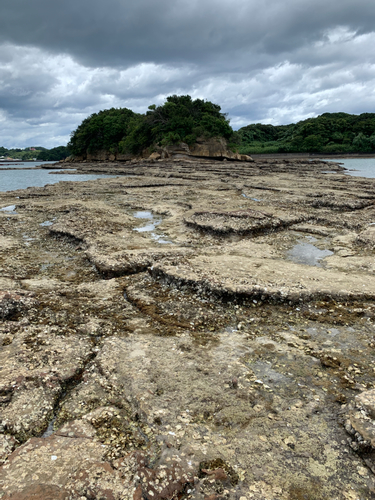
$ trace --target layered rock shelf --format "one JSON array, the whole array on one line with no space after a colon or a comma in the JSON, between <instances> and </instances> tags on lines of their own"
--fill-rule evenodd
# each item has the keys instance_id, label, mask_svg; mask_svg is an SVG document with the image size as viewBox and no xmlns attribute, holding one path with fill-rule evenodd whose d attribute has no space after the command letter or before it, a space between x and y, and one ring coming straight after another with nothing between
<instances>
[{"instance_id":1,"label":"layered rock shelf","mask_svg":"<svg viewBox=\"0 0 375 500\"><path fill-rule=\"evenodd\" d=\"M147 160L64 163L65 173L71 173L72 181L0 194L0 208L14 206L14 211L0 211L0 499L227 500L367 500L375 497L375 180L347 176L340 165L317 160L214 161L186 158L155 159ZM73 182L75 173L107 173L118 177L84 182Z\"/></svg>"}]
</instances>

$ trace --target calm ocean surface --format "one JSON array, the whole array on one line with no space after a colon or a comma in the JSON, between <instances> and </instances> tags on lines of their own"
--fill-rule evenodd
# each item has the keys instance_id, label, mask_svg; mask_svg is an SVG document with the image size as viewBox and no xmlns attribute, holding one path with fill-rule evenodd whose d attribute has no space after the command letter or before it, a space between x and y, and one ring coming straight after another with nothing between
<instances>
[{"instance_id":1,"label":"calm ocean surface","mask_svg":"<svg viewBox=\"0 0 375 500\"><path fill-rule=\"evenodd\" d=\"M65 174L50 174L50 172L59 172L55 169L37 169L33 168L42 164L54 163L56 162L18 162L14 164L5 163L0 162L0 191L10 191L20 189L24 189L28 187L41 187L50 184L58 183L60 181L83 181L92 180L100 178L105 178L116 177L103 174L79 174L75 175ZM27 168L27 170L22 169Z\"/></svg>"},{"instance_id":2,"label":"calm ocean surface","mask_svg":"<svg viewBox=\"0 0 375 500\"><path fill-rule=\"evenodd\" d=\"M55 163L53 162L26 162L4 163L0 162L0 191L8 191L30 187L40 187L49 184L53 184L62 181L83 181L103 178L116 177L111 175L99 174L79 174L75 175L65 174L51 174L49 173L59 171L55 169L34 169L41 164ZM343 159L330 158L326 160L342 163L347 170L345 173L352 176L358 176L370 178L375 178L375 159L369 158Z\"/></svg>"},{"instance_id":3,"label":"calm ocean surface","mask_svg":"<svg viewBox=\"0 0 375 500\"><path fill-rule=\"evenodd\" d=\"M353 176L357 176L371 178L375 178L375 158L361 158L345 159L329 158L325 161L331 161L341 163L345 168L350 170L344 173Z\"/></svg>"}]
</instances>

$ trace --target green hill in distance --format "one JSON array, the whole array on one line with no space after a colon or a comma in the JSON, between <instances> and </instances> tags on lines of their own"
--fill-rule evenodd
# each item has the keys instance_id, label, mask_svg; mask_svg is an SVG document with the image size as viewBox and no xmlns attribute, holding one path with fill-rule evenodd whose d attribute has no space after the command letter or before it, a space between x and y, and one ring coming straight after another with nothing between
<instances>
[{"instance_id":1,"label":"green hill in distance","mask_svg":"<svg viewBox=\"0 0 375 500\"><path fill-rule=\"evenodd\" d=\"M70 153L66 146L60 146L53 148L49 150L46 148L37 146L39 147L28 147L23 149L19 148L8 149L0 146L0 157L15 159L22 161L29 161L33 160L44 161L58 161L64 159L69 156Z\"/></svg>"},{"instance_id":2,"label":"green hill in distance","mask_svg":"<svg viewBox=\"0 0 375 500\"><path fill-rule=\"evenodd\" d=\"M84 120L72 134L68 147L72 154L78 156L103 150L108 151L114 154L119 153L137 155L146 150L151 153L154 148L166 146L183 142L191 145L195 143L198 137L221 137L225 139L231 149L237 149L238 134L233 131L225 114L221 113L220 106L211 102L198 99L194 100L189 96L180 96L174 95L168 97L162 106L150 105L146 114L138 114L126 108L117 109L113 108L93 114Z\"/></svg>"},{"instance_id":3,"label":"green hill in distance","mask_svg":"<svg viewBox=\"0 0 375 500\"><path fill-rule=\"evenodd\" d=\"M251 124L239 129L240 141L239 153L243 154L282 153L324 153L328 154L367 153L375 153L375 113L364 113L360 115L354 115L341 113L325 113L315 118L310 118L294 124L274 126L269 124Z\"/></svg>"}]
</instances>

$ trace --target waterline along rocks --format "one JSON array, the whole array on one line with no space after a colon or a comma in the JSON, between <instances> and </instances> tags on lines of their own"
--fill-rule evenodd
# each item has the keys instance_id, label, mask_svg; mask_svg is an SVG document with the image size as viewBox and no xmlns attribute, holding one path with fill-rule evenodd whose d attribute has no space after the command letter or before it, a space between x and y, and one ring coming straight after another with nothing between
<instances>
[{"instance_id":1,"label":"waterline along rocks","mask_svg":"<svg viewBox=\"0 0 375 500\"><path fill-rule=\"evenodd\" d=\"M144 499L367 500L375 497L375 383L375 180L346 176L339 165L317 160L258 160L250 162L171 159L146 161L63 163L72 181L0 194L0 499ZM104 173L118 176L95 181L73 182L77 173Z\"/></svg>"}]
</instances>

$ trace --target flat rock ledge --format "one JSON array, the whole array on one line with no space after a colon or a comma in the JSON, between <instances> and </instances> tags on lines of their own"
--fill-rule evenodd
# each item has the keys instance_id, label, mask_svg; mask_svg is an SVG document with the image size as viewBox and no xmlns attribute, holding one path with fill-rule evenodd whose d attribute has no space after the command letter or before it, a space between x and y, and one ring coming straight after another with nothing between
<instances>
[{"instance_id":1,"label":"flat rock ledge","mask_svg":"<svg viewBox=\"0 0 375 500\"><path fill-rule=\"evenodd\" d=\"M302 303L317 300L333 300L341 302L350 301L363 301L375 299L375 283L373 277L360 274L349 276L345 273L304 266L290 262L264 257L237 255L233 248L233 254L224 252L220 255L208 255L193 258L186 264L171 265L167 263L155 263L151 272L154 277L168 284L187 287L197 292L206 293L217 298L244 300L260 300L273 303L279 302Z\"/></svg>"},{"instance_id":2,"label":"flat rock ledge","mask_svg":"<svg viewBox=\"0 0 375 500\"><path fill-rule=\"evenodd\" d=\"M374 256L375 180L343 175L343 167L320 160L288 159L213 161L176 152L171 158L123 159L63 163L72 180L13 192L0 192L0 208L15 206L14 211L0 210L0 500L375 500L375 260ZM74 182L75 174L111 174L96 181ZM58 180L60 163L54 171L53 180Z\"/></svg>"}]
</instances>

